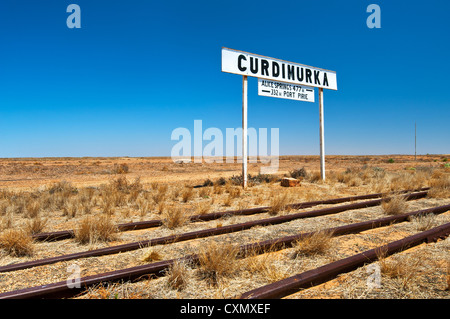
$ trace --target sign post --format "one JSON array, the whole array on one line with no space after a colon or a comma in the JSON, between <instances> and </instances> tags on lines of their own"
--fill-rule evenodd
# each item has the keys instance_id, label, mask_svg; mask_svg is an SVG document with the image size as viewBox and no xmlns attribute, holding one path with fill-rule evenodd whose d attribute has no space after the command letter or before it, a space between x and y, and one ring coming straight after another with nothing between
<instances>
[{"instance_id":1,"label":"sign post","mask_svg":"<svg viewBox=\"0 0 450 319\"><path fill-rule=\"evenodd\" d=\"M336 72L287 61L227 48L222 48L222 72L237 74L243 76L242 131L242 145L243 149L242 156L242 161L243 187L247 187L247 92L247 77L251 76L259 78L258 88L260 95L314 102L314 90L309 87L315 87L319 88L319 106L320 128L320 167L322 180L325 180L325 163L324 140L323 109L323 89L337 90L337 83ZM275 86L274 91L270 90L271 86Z\"/></svg>"},{"instance_id":2,"label":"sign post","mask_svg":"<svg viewBox=\"0 0 450 319\"><path fill-rule=\"evenodd\" d=\"M242 170L243 188L247 188L247 178L248 180L247 167L248 158L247 151L247 116L248 94L248 80L246 75L243 75L243 88L242 93L243 97L242 106Z\"/></svg>"},{"instance_id":3,"label":"sign post","mask_svg":"<svg viewBox=\"0 0 450 319\"><path fill-rule=\"evenodd\" d=\"M324 182L325 179L325 166L324 135L324 121L323 100L323 89L319 87L319 108L320 128L320 169L321 177Z\"/></svg>"}]
</instances>

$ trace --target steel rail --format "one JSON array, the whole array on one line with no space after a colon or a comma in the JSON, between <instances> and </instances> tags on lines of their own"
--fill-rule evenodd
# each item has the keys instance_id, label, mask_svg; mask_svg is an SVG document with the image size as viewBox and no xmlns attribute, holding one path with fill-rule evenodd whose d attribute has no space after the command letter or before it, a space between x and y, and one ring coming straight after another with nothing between
<instances>
[{"instance_id":1,"label":"steel rail","mask_svg":"<svg viewBox=\"0 0 450 319\"><path fill-rule=\"evenodd\" d=\"M345 211L376 206L381 204L384 199L373 200L327 208L322 209L279 216L236 224L173 235L135 242L92 250L42 259L8 265L0 267L0 272L8 272L66 261L83 258L101 256L120 253L139 249L143 247L167 244L206 237L219 235L246 230L256 226L263 226L279 224L303 218L314 217L325 215L334 214ZM403 195L406 200L413 200L425 197L428 191L414 193Z\"/></svg>"},{"instance_id":2,"label":"steel rail","mask_svg":"<svg viewBox=\"0 0 450 319\"><path fill-rule=\"evenodd\" d=\"M80 278L80 288L70 288L66 281L62 281L54 283L22 289L0 294L0 299L17 299L40 298L58 298L74 296L81 293L89 287L104 282L111 282L135 280L144 277L159 276L163 276L172 264L178 261L188 261L192 264L198 264L199 258L197 254L193 254L179 258L161 261L149 264L104 273ZM366 230L389 225L405 221L412 216L417 216L429 214L440 214L450 210L450 205L445 205L394 216L332 228L323 231L330 232L334 236L360 232ZM239 245L239 257L244 258L250 255L261 254L268 250L273 251L290 247L297 240L312 235L317 232L311 232L307 233L302 233L294 236L290 236L248 244ZM439 233L433 233L426 238L431 239L443 234Z\"/></svg>"},{"instance_id":3,"label":"steel rail","mask_svg":"<svg viewBox=\"0 0 450 319\"><path fill-rule=\"evenodd\" d=\"M227 216L249 215L267 212L272 208L269 206L265 206L261 207L251 208L239 210L233 210L218 212L214 212L206 214L199 214L191 216L189 218L191 222L208 221L218 219ZM353 201L377 198L396 192L392 192L388 193L378 193L363 195L351 196L339 198L290 204L286 207L292 209L302 209L320 205L335 204L352 201ZM55 241L69 239L75 237L75 230L61 230L63 231L49 232L45 232L32 235L33 240L40 241ZM161 226L163 224L163 220L156 219L152 220L118 224L116 229L120 232L144 229L152 228ZM417 190L404 190L396 193L406 193L416 191L424 191L429 190L429 187L425 187Z\"/></svg>"},{"instance_id":4,"label":"steel rail","mask_svg":"<svg viewBox=\"0 0 450 319\"><path fill-rule=\"evenodd\" d=\"M400 251L405 250L425 242L431 242L450 235L450 223L445 224L431 229L375 248L325 265L293 276L285 279L247 292L241 295L240 299L270 299L281 298L297 292L303 288L308 288L328 281L340 274L352 271L367 264L377 260L381 255L388 256Z\"/></svg>"},{"instance_id":5,"label":"steel rail","mask_svg":"<svg viewBox=\"0 0 450 319\"><path fill-rule=\"evenodd\" d=\"M431 214L436 214L436 215L444 213L450 210L450 204L401 214L395 215L373 220L355 223L322 230L329 233L333 236L339 236L348 234L357 233L367 230L386 226L407 221L412 217L416 217ZM281 238L268 240L245 245L241 247L241 250L246 251L252 251L258 253L262 253L268 249L281 249L292 246L293 243L316 233L318 232L310 232L308 233L301 233L296 235L286 236Z\"/></svg>"}]
</instances>

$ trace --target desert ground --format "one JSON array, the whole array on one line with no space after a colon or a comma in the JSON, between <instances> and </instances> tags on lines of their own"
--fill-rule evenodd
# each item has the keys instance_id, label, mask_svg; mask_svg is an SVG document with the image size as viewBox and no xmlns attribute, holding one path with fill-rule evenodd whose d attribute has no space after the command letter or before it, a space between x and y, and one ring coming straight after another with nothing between
<instances>
[{"instance_id":1,"label":"desert ground","mask_svg":"<svg viewBox=\"0 0 450 319\"><path fill-rule=\"evenodd\" d=\"M386 205L348 211L337 214L296 220L276 225L257 227L234 233L151 247L113 255L87 258L0 274L0 293L68 279L68 266L76 264L84 276L182 256L201 251L215 262L198 267L188 264L176 264L164 277L101 285L75 298L236 298L246 291L419 232L434 226L450 222L450 212L354 234L325 239L320 248L302 251L303 243L295 247L240 259L236 258L232 246L374 219L393 214L450 204L450 155L427 155L335 156L326 156L326 181L320 179L319 156L281 156L277 174L261 175L260 168L268 164L248 163L249 185L245 190L240 185L241 163L176 163L170 158L157 157L139 158L128 157L106 158L32 158L0 159L0 267L17 263L191 231L228 225L300 211L286 209L287 204L357 195L431 187L426 198L398 203L397 207ZM420 245L375 262L381 268L381 287L368 287L369 269L365 266L323 284L301 291L285 298L400 298L450 298L450 238ZM248 208L262 206L279 207L271 212L246 216L230 216L210 221L188 222L189 215ZM121 223L158 219L165 221L161 227L117 233L114 225ZM36 242L31 239L32 234L70 229L75 230L75 238L52 242ZM296 187L282 187L279 180L284 177L292 177L301 181ZM304 211L328 206L320 205Z\"/></svg>"}]
</instances>

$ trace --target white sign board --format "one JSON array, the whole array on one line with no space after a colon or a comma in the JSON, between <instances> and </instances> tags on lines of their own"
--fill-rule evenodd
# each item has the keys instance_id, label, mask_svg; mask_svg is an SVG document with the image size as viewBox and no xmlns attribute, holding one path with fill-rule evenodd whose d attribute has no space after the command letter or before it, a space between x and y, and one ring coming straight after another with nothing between
<instances>
[{"instance_id":1,"label":"white sign board","mask_svg":"<svg viewBox=\"0 0 450 319\"><path fill-rule=\"evenodd\" d=\"M310 102L314 102L314 88L310 87L267 80L262 79L258 79L258 95L288 99Z\"/></svg>"},{"instance_id":2,"label":"white sign board","mask_svg":"<svg viewBox=\"0 0 450 319\"><path fill-rule=\"evenodd\" d=\"M222 72L257 77L263 79L290 83L298 85L303 85L327 89L337 90L337 85L336 72L295 63L254 54L242 51L235 50L227 48L222 48Z\"/></svg>"}]
</instances>

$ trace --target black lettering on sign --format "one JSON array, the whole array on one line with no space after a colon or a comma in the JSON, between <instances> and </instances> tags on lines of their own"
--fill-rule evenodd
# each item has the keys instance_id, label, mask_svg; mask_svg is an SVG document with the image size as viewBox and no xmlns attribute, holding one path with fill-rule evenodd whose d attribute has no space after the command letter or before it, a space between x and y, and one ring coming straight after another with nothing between
<instances>
[{"instance_id":1,"label":"black lettering on sign","mask_svg":"<svg viewBox=\"0 0 450 319\"><path fill-rule=\"evenodd\" d=\"M323 85L325 86L329 86L328 80L327 77L327 73L324 73Z\"/></svg>"},{"instance_id":2,"label":"black lettering on sign","mask_svg":"<svg viewBox=\"0 0 450 319\"><path fill-rule=\"evenodd\" d=\"M285 65L286 64L282 63L282 77L284 80L285 76Z\"/></svg>"},{"instance_id":3,"label":"black lettering on sign","mask_svg":"<svg viewBox=\"0 0 450 319\"><path fill-rule=\"evenodd\" d=\"M297 67L297 77L298 81L302 82L304 77L304 70L303 68ZM301 70L301 75L300 72L300 68Z\"/></svg>"},{"instance_id":4,"label":"black lettering on sign","mask_svg":"<svg viewBox=\"0 0 450 319\"><path fill-rule=\"evenodd\" d=\"M306 82L308 83L312 83L311 77L312 75L312 71L310 69L306 69Z\"/></svg>"},{"instance_id":5,"label":"black lettering on sign","mask_svg":"<svg viewBox=\"0 0 450 319\"><path fill-rule=\"evenodd\" d=\"M315 84L321 85L320 84L319 76L320 72L321 71L318 71L314 70L314 78Z\"/></svg>"},{"instance_id":6,"label":"black lettering on sign","mask_svg":"<svg viewBox=\"0 0 450 319\"><path fill-rule=\"evenodd\" d=\"M269 66L269 62L266 60L262 59L261 62L261 73L264 77L264 75L269 76L269 72L268 70Z\"/></svg>"},{"instance_id":7,"label":"black lettering on sign","mask_svg":"<svg viewBox=\"0 0 450 319\"><path fill-rule=\"evenodd\" d=\"M254 74L256 74L258 71L258 58L256 58L250 57L250 71Z\"/></svg>"},{"instance_id":8,"label":"black lettering on sign","mask_svg":"<svg viewBox=\"0 0 450 319\"><path fill-rule=\"evenodd\" d=\"M273 62L272 65L272 76L274 77L278 77L280 73L280 68L277 62Z\"/></svg>"},{"instance_id":9,"label":"black lettering on sign","mask_svg":"<svg viewBox=\"0 0 450 319\"><path fill-rule=\"evenodd\" d=\"M246 58L245 55L239 55L238 60L238 69L243 72L245 72L247 68L242 66L242 60L245 60L246 62Z\"/></svg>"},{"instance_id":10,"label":"black lettering on sign","mask_svg":"<svg viewBox=\"0 0 450 319\"><path fill-rule=\"evenodd\" d=\"M287 78L293 80L295 80L294 71L295 66L293 65L288 65L287 68Z\"/></svg>"}]
</instances>

